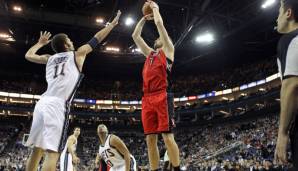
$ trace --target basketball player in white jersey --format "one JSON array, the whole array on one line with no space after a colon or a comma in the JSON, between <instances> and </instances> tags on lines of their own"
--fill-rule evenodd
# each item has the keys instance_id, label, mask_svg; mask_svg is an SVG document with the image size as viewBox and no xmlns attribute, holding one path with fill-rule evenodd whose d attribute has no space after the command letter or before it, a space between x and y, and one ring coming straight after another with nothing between
<instances>
[{"instance_id":1,"label":"basketball player in white jersey","mask_svg":"<svg viewBox=\"0 0 298 171\"><path fill-rule=\"evenodd\" d=\"M107 127L105 125L101 124L102 125L99 125L97 130L99 138L100 144L99 148L99 152L97 155L95 162L97 166L100 161L104 161L107 166L107 167L101 167L100 171L135 171L137 170L136 166L136 162L134 158L130 153L123 141L117 136L112 134L109 134L108 131Z\"/></svg>"},{"instance_id":2,"label":"basketball player in white jersey","mask_svg":"<svg viewBox=\"0 0 298 171\"><path fill-rule=\"evenodd\" d=\"M121 12L119 10L117 15L110 24L95 34L95 35L89 42L75 50L73 43L66 34L57 34L50 41L51 34L48 32L41 32L38 43L30 48L25 55L26 59L32 62L40 64L46 64L46 79L48 84L46 92L42 96L36 105L34 111L32 124L29 137L26 143L27 146L33 147L33 151L27 161L26 171L36 171L38 167L40 160L44 156L42 171L55 171L57 162L61 151L63 150L66 142L66 136L68 125L68 120L69 108L75 92L82 77L81 71L87 54L89 54L111 31L118 23ZM53 55L44 54L39 56L36 52L41 48L49 43L51 42L52 49L57 53Z\"/></svg>"},{"instance_id":3,"label":"basketball player in white jersey","mask_svg":"<svg viewBox=\"0 0 298 171\"><path fill-rule=\"evenodd\" d=\"M79 127L75 127L72 135L68 137L66 145L62 153L61 152L60 161L60 171L76 171L76 166L80 161L76 154L77 143L77 139L80 134L80 129Z\"/></svg>"}]
</instances>

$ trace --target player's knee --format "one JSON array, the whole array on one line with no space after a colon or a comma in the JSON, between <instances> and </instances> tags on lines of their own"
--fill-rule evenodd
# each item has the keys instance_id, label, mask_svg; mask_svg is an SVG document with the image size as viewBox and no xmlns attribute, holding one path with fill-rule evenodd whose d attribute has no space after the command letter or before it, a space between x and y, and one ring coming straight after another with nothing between
<instances>
[{"instance_id":1,"label":"player's knee","mask_svg":"<svg viewBox=\"0 0 298 171\"><path fill-rule=\"evenodd\" d=\"M49 159L53 161L57 161L59 159L60 153L52 151L47 151L46 157Z\"/></svg>"},{"instance_id":2,"label":"player's knee","mask_svg":"<svg viewBox=\"0 0 298 171\"><path fill-rule=\"evenodd\" d=\"M155 146L153 145L157 144L157 136L155 135L148 135L147 134L146 139L148 146Z\"/></svg>"},{"instance_id":3,"label":"player's knee","mask_svg":"<svg viewBox=\"0 0 298 171\"><path fill-rule=\"evenodd\" d=\"M36 148L33 148L32 154L35 155L42 155L44 152L45 151L40 148L34 147Z\"/></svg>"},{"instance_id":4,"label":"player's knee","mask_svg":"<svg viewBox=\"0 0 298 171\"><path fill-rule=\"evenodd\" d=\"M175 143L175 141L173 135L174 134L165 133L163 134L162 135L163 139L166 145L171 145Z\"/></svg>"}]
</instances>

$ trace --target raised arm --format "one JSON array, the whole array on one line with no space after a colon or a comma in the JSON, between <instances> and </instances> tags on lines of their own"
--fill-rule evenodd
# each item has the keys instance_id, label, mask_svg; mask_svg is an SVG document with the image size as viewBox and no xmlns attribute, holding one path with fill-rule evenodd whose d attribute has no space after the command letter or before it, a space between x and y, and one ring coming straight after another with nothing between
<instances>
[{"instance_id":1,"label":"raised arm","mask_svg":"<svg viewBox=\"0 0 298 171\"><path fill-rule=\"evenodd\" d=\"M125 171L130 171L130 162L131 158L130 157L130 153L123 141L118 137L114 135L113 135L110 140L111 146L113 146L124 156L125 164Z\"/></svg>"},{"instance_id":2,"label":"raised arm","mask_svg":"<svg viewBox=\"0 0 298 171\"><path fill-rule=\"evenodd\" d=\"M79 55L77 56L82 56L84 57L92 51L96 46L98 44L104 40L111 31L118 23L119 19L121 15L121 11L119 10L118 9L117 15L109 25L108 25L104 28L97 32L94 36L89 42L82 46L78 48L77 52Z\"/></svg>"},{"instance_id":3,"label":"raised arm","mask_svg":"<svg viewBox=\"0 0 298 171\"><path fill-rule=\"evenodd\" d=\"M153 49L149 47L141 36L142 30L144 25L146 21L146 17L143 17L138 23L136 26L136 27L132 35L132 37L134 41L137 46L141 51L144 56L148 56L151 52Z\"/></svg>"},{"instance_id":4,"label":"raised arm","mask_svg":"<svg viewBox=\"0 0 298 171\"><path fill-rule=\"evenodd\" d=\"M26 52L25 57L28 61L40 64L46 64L48 59L50 55L49 54L39 55L35 53L44 46L48 44L51 40L48 39L51 37L51 33L46 31L44 32L40 32L40 37L37 43L34 45Z\"/></svg>"},{"instance_id":5,"label":"raised arm","mask_svg":"<svg viewBox=\"0 0 298 171\"><path fill-rule=\"evenodd\" d=\"M149 3L151 8L152 8L153 12L154 21L156 26L161 40L163 44L163 49L167 57L171 59L173 62L174 58L174 46L169 36L165 27L164 28L163 20L161 16L159 11L159 7L156 3L151 0L148 0L147 4L148 3Z\"/></svg>"}]
</instances>

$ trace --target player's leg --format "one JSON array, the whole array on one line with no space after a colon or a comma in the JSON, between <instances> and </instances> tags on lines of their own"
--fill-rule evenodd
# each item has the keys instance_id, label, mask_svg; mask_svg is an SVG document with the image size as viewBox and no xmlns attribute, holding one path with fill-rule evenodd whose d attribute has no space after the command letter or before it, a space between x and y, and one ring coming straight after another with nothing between
<instances>
[{"instance_id":1,"label":"player's leg","mask_svg":"<svg viewBox=\"0 0 298 171\"><path fill-rule=\"evenodd\" d=\"M180 168L180 164L179 149L172 133L163 133L162 136L165 143L166 147L168 151L169 158L174 168L174 170L181 170L177 168Z\"/></svg>"},{"instance_id":2,"label":"player's leg","mask_svg":"<svg viewBox=\"0 0 298 171\"><path fill-rule=\"evenodd\" d=\"M174 118L173 120L174 114L174 97L172 93L162 93L156 97L156 102L158 117L158 128L159 132L162 132L162 136L166 146L168 153L169 158L174 168L174 170L180 170L180 164L179 149L175 140L174 137L173 133L171 133L172 129L175 127Z\"/></svg>"},{"instance_id":3,"label":"player's leg","mask_svg":"<svg viewBox=\"0 0 298 171\"><path fill-rule=\"evenodd\" d=\"M153 170L158 170L159 166L159 161L160 159L159 152L157 144L158 136L157 134L150 134L146 136L146 140L148 151L149 161L150 165L150 169Z\"/></svg>"},{"instance_id":4,"label":"player's leg","mask_svg":"<svg viewBox=\"0 0 298 171\"><path fill-rule=\"evenodd\" d=\"M56 171L56 167L58 159L59 159L60 153L48 150L46 153L45 158L42 169L42 171Z\"/></svg>"},{"instance_id":5,"label":"player's leg","mask_svg":"<svg viewBox=\"0 0 298 171\"><path fill-rule=\"evenodd\" d=\"M36 147L34 147L32 153L30 155L28 161L27 159L26 171L37 171L39 164L40 161L43 156L44 152L44 150L40 148Z\"/></svg>"},{"instance_id":6,"label":"player's leg","mask_svg":"<svg viewBox=\"0 0 298 171\"><path fill-rule=\"evenodd\" d=\"M147 145L148 153L150 168L152 170L157 170L159 167L159 160L160 158L158 149L157 145L158 135L157 136L158 130L158 125L157 114L152 106L152 105L151 101L154 100L150 97L143 97L142 102L142 125L143 123L144 132L146 136L146 141Z\"/></svg>"},{"instance_id":7,"label":"player's leg","mask_svg":"<svg viewBox=\"0 0 298 171\"><path fill-rule=\"evenodd\" d=\"M32 151L32 152L27 160L26 169L26 171L37 171L41 158L43 157L44 151L41 147L42 147L42 137L44 126L44 120L43 118L44 114L43 110L41 110L43 106L42 102L42 98L36 105L34 109L33 115L33 119L31 127L29 136L25 144L26 146L31 147L33 146L34 147Z\"/></svg>"},{"instance_id":8,"label":"player's leg","mask_svg":"<svg viewBox=\"0 0 298 171\"><path fill-rule=\"evenodd\" d=\"M65 103L63 100L56 98L48 98L46 108L44 108L45 112L44 119L44 126L45 128L43 132L43 140L45 148L43 149L47 149L44 162L43 164L42 171L55 171L58 159L59 159L61 150L65 148L64 147L66 143L67 137L66 132L67 134L68 122L68 117L66 114L67 110L65 108Z\"/></svg>"}]
</instances>

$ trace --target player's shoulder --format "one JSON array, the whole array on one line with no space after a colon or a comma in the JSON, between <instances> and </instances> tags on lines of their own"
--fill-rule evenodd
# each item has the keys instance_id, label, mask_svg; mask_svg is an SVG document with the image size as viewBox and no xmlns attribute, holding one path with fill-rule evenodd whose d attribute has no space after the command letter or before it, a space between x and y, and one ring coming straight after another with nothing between
<instances>
[{"instance_id":1,"label":"player's shoulder","mask_svg":"<svg viewBox=\"0 0 298 171\"><path fill-rule=\"evenodd\" d=\"M293 41L297 41L298 33L297 31L296 31L282 35L280 39L279 38L279 43L283 44L287 44Z\"/></svg>"},{"instance_id":2,"label":"player's shoulder","mask_svg":"<svg viewBox=\"0 0 298 171\"><path fill-rule=\"evenodd\" d=\"M114 134L110 134L110 143L112 144L116 142L121 141L121 140L118 136Z\"/></svg>"},{"instance_id":3,"label":"player's shoulder","mask_svg":"<svg viewBox=\"0 0 298 171\"><path fill-rule=\"evenodd\" d=\"M69 140L76 140L76 137L74 135L70 135L68 139Z\"/></svg>"},{"instance_id":4,"label":"player's shoulder","mask_svg":"<svg viewBox=\"0 0 298 171\"><path fill-rule=\"evenodd\" d=\"M174 51L169 50L162 48L164 49L160 49L159 51L159 55L160 54L166 58L167 59L171 61L172 62L174 62Z\"/></svg>"},{"instance_id":5,"label":"player's shoulder","mask_svg":"<svg viewBox=\"0 0 298 171\"><path fill-rule=\"evenodd\" d=\"M86 52L82 50L81 50L77 49L79 50L73 51L75 55L75 57L85 57L86 56Z\"/></svg>"},{"instance_id":6,"label":"player's shoulder","mask_svg":"<svg viewBox=\"0 0 298 171\"><path fill-rule=\"evenodd\" d=\"M114 134L110 134L110 140L115 139L119 139L119 137L118 136Z\"/></svg>"}]
</instances>

